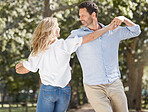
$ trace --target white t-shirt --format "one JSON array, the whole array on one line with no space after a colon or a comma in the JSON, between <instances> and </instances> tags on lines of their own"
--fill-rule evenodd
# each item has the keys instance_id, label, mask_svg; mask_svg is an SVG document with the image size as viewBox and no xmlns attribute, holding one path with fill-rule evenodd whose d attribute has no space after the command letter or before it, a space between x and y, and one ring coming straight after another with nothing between
<instances>
[{"instance_id":1,"label":"white t-shirt","mask_svg":"<svg viewBox=\"0 0 148 112\"><path fill-rule=\"evenodd\" d=\"M71 74L70 67L69 63L71 54L76 51L78 47L82 44L82 37L79 37L75 36L74 38L70 38L65 40L61 39L57 39L55 42L50 45L49 46L47 50L39 54L37 55L39 56L29 56L28 61L24 61L23 64L23 66L30 71L35 72L39 69L40 79L41 77L41 82L45 85L50 85L60 87L64 87L68 84L71 79Z\"/></svg>"}]
</instances>

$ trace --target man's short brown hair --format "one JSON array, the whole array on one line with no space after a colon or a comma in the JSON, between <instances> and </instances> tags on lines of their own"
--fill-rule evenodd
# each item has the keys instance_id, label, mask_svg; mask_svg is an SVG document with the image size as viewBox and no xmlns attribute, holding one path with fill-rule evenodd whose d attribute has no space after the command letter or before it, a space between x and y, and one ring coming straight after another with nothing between
<instances>
[{"instance_id":1,"label":"man's short brown hair","mask_svg":"<svg viewBox=\"0 0 148 112\"><path fill-rule=\"evenodd\" d=\"M96 17L98 17L98 6L94 3L89 1L86 1L82 2L80 5L79 3L79 7L78 5L79 9L84 8L86 8L88 12L90 15L94 12L96 13Z\"/></svg>"}]
</instances>

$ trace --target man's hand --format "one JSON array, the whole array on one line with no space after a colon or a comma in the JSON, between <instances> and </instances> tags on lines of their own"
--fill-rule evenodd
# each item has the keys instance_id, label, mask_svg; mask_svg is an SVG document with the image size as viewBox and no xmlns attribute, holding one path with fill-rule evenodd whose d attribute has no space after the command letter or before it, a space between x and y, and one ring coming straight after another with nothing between
<instances>
[{"instance_id":1,"label":"man's hand","mask_svg":"<svg viewBox=\"0 0 148 112\"><path fill-rule=\"evenodd\" d=\"M127 18L123 16L117 16L119 17L115 17L112 21L111 24L114 23L115 23L115 27L117 27L122 24L123 21L127 26L135 26L136 24L132 22L132 21Z\"/></svg>"},{"instance_id":2,"label":"man's hand","mask_svg":"<svg viewBox=\"0 0 148 112\"><path fill-rule=\"evenodd\" d=\"M123 16L118 16L120 17L115 17L111 22L108 27L110 29L108 30L113 30L117 28L118 26L122 24L123 21L124 23L125 17Z\"/></svg>"}]
</instances>

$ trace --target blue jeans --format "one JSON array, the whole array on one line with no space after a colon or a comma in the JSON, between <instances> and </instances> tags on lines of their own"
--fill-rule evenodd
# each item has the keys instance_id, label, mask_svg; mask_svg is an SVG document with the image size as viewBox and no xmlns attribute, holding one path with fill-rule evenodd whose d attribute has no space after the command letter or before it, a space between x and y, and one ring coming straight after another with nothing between
<instances>
[{"instance_id":1,"label":"blue jeans","mask_svg":"<svg viewBox=\"0 0 148 112\"><path fill-rule=\"evenodd\" d=\"M63 88L57 87L52 86L48 85L41 84L40 90L37 103L37 108L36 112L65 112L67 110L69 103L71 94L71 90L70 86L67 86Z\"/></svg>"}]
</instances>

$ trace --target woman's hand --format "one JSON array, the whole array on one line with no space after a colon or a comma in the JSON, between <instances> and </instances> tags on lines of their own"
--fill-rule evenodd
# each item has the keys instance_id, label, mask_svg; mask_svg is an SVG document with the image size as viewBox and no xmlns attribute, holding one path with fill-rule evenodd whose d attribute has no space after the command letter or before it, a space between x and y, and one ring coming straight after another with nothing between
<instances>
[{"instance_id":1,"label":"woman's hand","mask_svg":"<svg viewBox=\"0 0 148 112\"><path fill-rule=\"evenodd\" d=\"M31 71L29 71L29 70L24 67L22 63L18 63L15 67L16 71L16 73L21 74L25 74Z\"/></svg>"},{"instance_id":2,"label":"woman's hand","mask_svg":"<svg viewBox=\"0 0 148 112\"><path fill-rule=\"evenodd\" d=\"M124 23L125 17L123 16L117 16L119 17L115 17L112 21L111 24L114 23L115 23L116 26L118 26L122 24L123 21Z\"/></svg>"},{"instance_id":3,"label":"woman's hand","mask_svg":"<svg viewBox=\"0 0 148 112\"><path fill-rule=\"evenodd\" d=\"M117 28L117 27L114 22L112 23L111 23L107 26L108 28L108 30L113 30Z\"/></svg>"},{"instance_id":4,"label":"woman's hand","mask_svg":"<svg viewBox=\"0 0 148 112\"><path fill-rule=\"evenodd\" d=\"M22 66L24 65L22 63L18 63L15 67L15 69L17 69Z\"/></svg>"}]
</instances>

